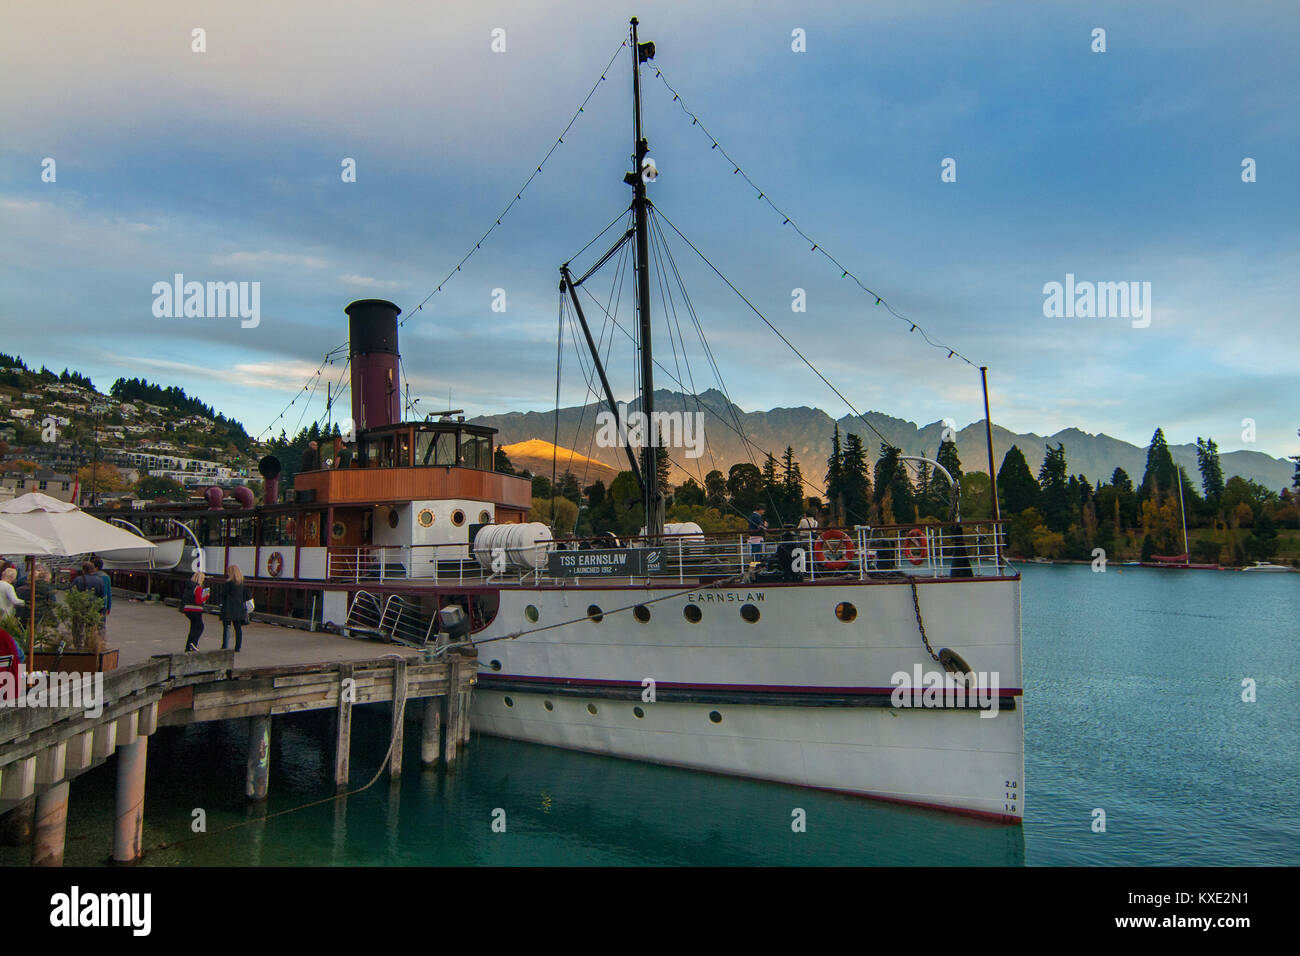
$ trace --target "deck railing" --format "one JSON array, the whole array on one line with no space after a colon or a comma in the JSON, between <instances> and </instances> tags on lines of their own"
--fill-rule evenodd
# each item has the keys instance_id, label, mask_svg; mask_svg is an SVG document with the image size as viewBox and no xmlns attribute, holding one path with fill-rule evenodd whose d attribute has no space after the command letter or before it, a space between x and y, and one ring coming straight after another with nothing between
<instances>
[{"instance_id":1,"label":"deck railing","mask_svg":"<svg viewBox=\"0 0 1300 956\"><path fill-rule=\"evenodd\" d=\"M613 537L555 539L532 552L540 568L499 561L497 570L483 567L466 544L329 548L327 575L330 580L375 583L417 580L440 584L515 584L594 579L550 574L546 559L551 552L626 549L657 553L657 559L633 573L616 577L599 576L595 580L635 581L673 579L682 582L735 577L750 581L849 579L866 580L899 573L923 577L983 577L1011 573L1006 560L1002 526L988 521L765 532L761 537L742 532L631 537L617 542Z\"/></svg>"}]
</instances>

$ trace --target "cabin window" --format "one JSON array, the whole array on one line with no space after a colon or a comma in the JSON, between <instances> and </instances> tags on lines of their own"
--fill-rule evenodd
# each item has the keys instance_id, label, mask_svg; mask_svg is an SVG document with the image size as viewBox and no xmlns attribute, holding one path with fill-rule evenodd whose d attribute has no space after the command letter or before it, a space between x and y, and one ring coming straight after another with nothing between
<instances>
[{"instance_id":1,"label":"cabin window","mask_svg":"<svg viewBox=\"0 0 1300 956\"><path fill-rule=\"evenodd\" d=\"M431 509L425 508L418 513L417 520L421 527L427 528L433 525L434 521L434 514Z\"/></svg>"},{"instance_id":2,"label":"cabin window","mask_svg":"<svg viewBox=\"0 0 1300 956\"><path fill-rule=\"evenodd\" d=\"M396 465L403 467L411 466L410 432L402 432L397 437L397 444Z\"/></svg>"},{"instance_id":3,"label":"cabin window","mask_svg":"<svg viewBox=\"0 0 1300 956\"><path fill-rule=\"evenodd\" d=\"M454 432L436 432L427 430L417 433L415 451L415 465L420 466L450 466L456 464L456 437Z\"/></svg>"},{"instance_id":4,"label":"cabin window","mask_svg":"<svg viewBox=\"0 0 1300 956\"><path fill-rule=\"evenodd\" d=\"M266 546L279 546L295 544L296 527L291 513L286 512L278 514L263 516L261 545Z\"/></svg>"},{"instance_id":5,"label":"cabin window","mask_svg":"<svg viewBox=\"0 0 1300 956\"><path fill-rule=\"evenodd\" d=\"M466 467L484 470L492 470L491 439L487 436L461 432L461 464Z\"/></svg>"}]
</instances>

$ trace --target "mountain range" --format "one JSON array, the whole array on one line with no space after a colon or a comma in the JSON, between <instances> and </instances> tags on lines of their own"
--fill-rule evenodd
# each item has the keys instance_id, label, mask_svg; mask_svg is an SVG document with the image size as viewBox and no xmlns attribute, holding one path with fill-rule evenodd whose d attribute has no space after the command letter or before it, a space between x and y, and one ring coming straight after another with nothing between
<instances>
[{"instance_id":1,"label":"mountain range","mask_svg":"<svg viewBox=\"0 0 1300 956\"><path fill-rule=\"evenodd\" d=\"M699 459L687 459L680 449L670 449L672 482L679 482L690 476L698 482L715 467L725 474L733 463L752 461L761 467L768 451L779 459L789 445L807 480L821 483L831 448L833 428L838 424L842 436L851 432L862 437L871 462L878 456L881 437L907 454L935 457L945 426L941 421L923 425L870 410L863 415L879 436L853 415L835 420L823 410L806 406L745 413L714 388L694 397L670 390L655 390L654 406L657 411L702 412L707 449ZM996 468L1013 443L1021 449L1035 474L1048 445L1064 444L1069 474L1084 474L1093 484L1109 480L1116 467L1123 468L1137 485L1145 469L1146 449L1104 434L1092 434L1073 427L1045 436L1032 433L1016 433L995 424L992 429ZM618 471L627 466L622 447L601 447L594 441L601 404L567 407L559 410L559 435L556 441L554 412L514 412L473 418L474 423L498 428L497 445L508 445L537 439L571 449ZM1290 486L1295 463L1259 452L1239 450L1219 454L1225 479L1236 474L1277 491ZM988 471L984 423L982 419L956 431L954 438L965 471ZM1196 485L1200 484L1195 444L1170 445L1170 451ZM585 483L608 477L588 469ZM542 468L529 467L537 473L550 473L549 453ZM638 410L639 402L631 402L628 410Z\"/></svg>"}]
</instances>

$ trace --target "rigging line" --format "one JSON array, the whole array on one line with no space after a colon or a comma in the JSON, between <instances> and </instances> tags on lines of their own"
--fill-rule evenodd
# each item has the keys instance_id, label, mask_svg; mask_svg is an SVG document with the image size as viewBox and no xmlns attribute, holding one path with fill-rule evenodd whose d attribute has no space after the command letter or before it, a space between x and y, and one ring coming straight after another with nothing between
<instances>
[{"instance_id":1,"label":"rigging line","mask_svg":"<svg viewBox=\"0 0 1300 956\"><path fill-rule=\"evenodd\" d=\"M300 417L294 431L296 435L301 428L302 422L321 381L320 369L318 369L315 378L314 382L300 413Z\"/></svg>"},{"instance_id":2,"label":"rigging line","mask_svg":"<svg viewBox=\"0 0 1300 956\"><path fill-rule=\"evenodd\" d=\"M712 413L715 418L739 437L750 458L750 463L757 466L754 456L755 450L765 456L775 454L760 446L746 435L743 430L731 424L724 415L703 401L697 393L693 397L698 405ZM654 363L671 381L683 390L687 387L674 377L672 371L655 358ZM801 478L803 484L820 493L824 493L824 489L805 478ZM627 338L634 341L633 336L614 319L614 326ZM585 292L598 308L603 308L602 304L589 292ZM728 398L728 403L734 416L734 405Z\"/></svg>"},{"instance_id":3,"label":"rigging line","mask_svg":"<svg viewBox=\"0 0 1300 956\"><path fill-rule=\"evenodd\" d=\"M657 279L659 283L661 299L665 305L664 312L664 320L673 354L674 363L677 373L677 381L681 382L681 363L678 356L677 342L673 334L673 323L676 318L676 305L671 295L671 285L667 282L666 271L663 260L664 256L660 238L654 230L650 230L651 252ZM683 427L688 414L685 393L679 390L683 417ZM696 472L699 476L701 487L704 483L702 470L697 457L696 462ZM686 361L689 376L689 361L683 339L682 344L682 356ZM674 464L673 459L664 450L663 454L670 464ZM687 470L678 463L678 467L684 472ZM676 326L680 329L680 323Z\"/></svg>"},{"instance_id":4,"label":"rigging line","mask_svg":"<svg viewBox=\"0 0 1300 956\"><path fill-rule=\"evenodd\" d=\"M629 40L624 40L616 50L599 77L548 151L532 172L516 192L515 196L495 219L493 223L457 264L421 302L415 309L410 311L399 323L399 328L423 308L481 247L482 244L501 223L502 219L508 214L513 206L522 199L522 194L542 171L543 167L559 146L602 82L606 79L606 75L621 51L628 45Z\"/></svg>"},{"instance_id":5,"label":"rigging line","mask_svg":"<svg viewBox=\"0 0 1300 956\"><path fill-rule=\"evenodd\" d=\"M569 258L568 263L572 263L603 236L616 224L626 216L630 217L633 207L629 205L626 209L622 211L603 229L575 254ZM592 269L587 270L582 279L578 280L578 285L598 267L593 265Z\"/></svg>"},{"instance_id":6,"label":"rigging line","mask_svg":"<svg viewBox=\"0 0 1300 956\"><path fill-rule=\"evenodd\" d=\"M698 125L712 143L711 149L715 149L734 167L733 175L738 174L756 191L760 200L764 200L771 209L783 218L783 225L788 224L806 241L812 244L810 251L819 252L842 272L841 278L851 278L860 289L876 300L876 304L884 307L890 314L911 327L910 331L919 332L928 345L947 353L949 358L955 357L973 367L980 366L953 348L933 339L919 324L896 311L881 295L865 285L860 278L836 259L818 243L803 231L788 214L775 205L768 194L756 184L744 170L725 150L699 119L698 115L687 108L684 101L663 75L662 71L656 68L656 75L673 95L673 101L678 103L684 113L693 119L692 125Z\"/></svg>"},{"instance_id":7,"label":"rigging line","mask_svg":"<svg viewBox=\"0 0 1300 956\"><path fill-rule=\"evenodd\" d=\"M557 347L556 380L554 421L554 439L552 445L551 507L549 524L552 529L555 525L556 505L556 476L558 448L559 416L559 402L561 385L562 363L562 348L564 339L565 293L561 292L557 312Z\"/></svg>"},{"instance_id":8,"label":"rigging line","mask_svg":"<svg viewBox=\"0 0 1300 956\"><path fill-rule=\"evenodd\" d=\"M701 322L690 298L670 247L660 225L654 224L659 231L668 254L668 259L683 295L683 299L716 380L727 404L727 410L735 425L733 430L741 436L752 465L757 464L749 447L748 439L741 421L738 408L731 398L720 368L709 344ZM653 223L656 219L651 215L650 219Z\"/></svg>"},{"instance_id":9,"label":"rigging line","mask_svg":"<svg viewBox=\"0 0 1300 956\"><path fill-rule=\"evenodd\" d=\"M271 432L276 422L280 421L310 384L331 361L331 357L347 347L347 343L326 353L316 371L311 374L306 383L298 391L295 396L267 426L256 436L255 441L260 441L263 435Z\"/></svg>"},{"instance_id":10,"label":"rigging line","mask_svg":"<svg viewBox=\"0 0 1300 956\"><path fill-rule=\"evenodd\" d=\"M614 307L616 316L630 255L631 245L625 242L616 263L614 274L611 281L609 305ZM595 390L596 363L593 358L590 373L584 370L587 386L587 394L584 398L574 442L576 446L585 418L585 413L589 398L597 394ZM608 360L614 340L614 329L609 327L609 313L607 307L597 345L597 352L604 342L605 330L609 329L610 339L605 351L604 364L608 365ZM596 433L593 429L586 456L588 460L584 467L582 483L584 487L589 474ZM570 331L581 363L582 350L578 344L576 330L571 322ZM627 213L629 224L633 214L630 208Z\"/></svg>"},{"instance_id":11,"label":"rigging line","mask_svg":"<svg viewBox=\"0 0 1300 956\"><path fill-rule=\"evenodd\" d=\"M849 407L858 418L887 445L893 446L855 407L803 354L762 312L758 310L704 254L686 237L682 233L669 218L660 211L656 214L663 219L677 234L723 281L802 361L825 384Z\"/></svg>"}]
</instances>

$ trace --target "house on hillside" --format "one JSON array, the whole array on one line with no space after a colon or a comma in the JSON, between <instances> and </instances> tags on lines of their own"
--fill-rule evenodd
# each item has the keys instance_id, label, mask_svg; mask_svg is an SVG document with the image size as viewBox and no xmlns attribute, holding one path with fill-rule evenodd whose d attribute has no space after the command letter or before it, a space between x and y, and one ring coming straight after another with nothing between
<instances>
[{"instance_id":1,"label":"house on hillside","mask_svg":"<svg viewBox=\"0 0 1300 956\"><path fill-rule=\"evenodd\" d=\"M8 499L33 492L38 492L65 502L71 502L75 480L73 476L48 470L39 469L33 472L28 472L17 469L7 469L0 473L0 498Z\"/></svg>"}]
</instances>

